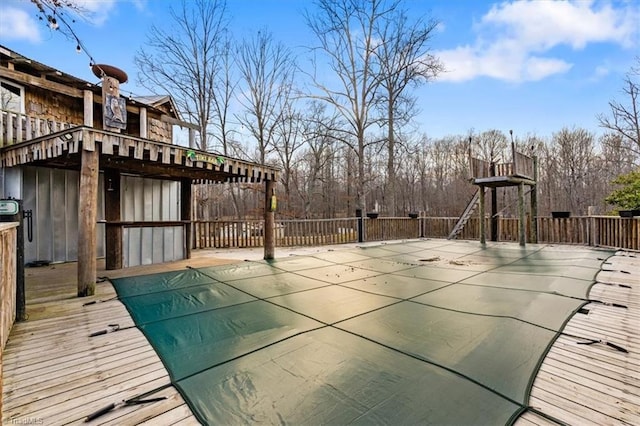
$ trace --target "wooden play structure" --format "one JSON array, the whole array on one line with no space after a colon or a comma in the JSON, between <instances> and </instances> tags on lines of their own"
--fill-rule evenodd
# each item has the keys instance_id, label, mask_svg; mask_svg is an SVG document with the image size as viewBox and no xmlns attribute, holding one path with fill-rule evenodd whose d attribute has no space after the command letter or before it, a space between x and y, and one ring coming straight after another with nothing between
<instances>
[{"instance_id":1,"label":"wooden play structure","mask_svg":"<svg viewBox=\"0 0 640 426\"><path fill-rule=\"evenodd\" d=\"M474 185L479 186L477 190L449 235L447 239L454 239L460 232L477 207L479 212L480 240L482 244L486 244L485 199L487 189L491 189L492 202L491 207L491 231L492 240L497 240L497 188L514 186L518 188L518 204L517 208L519 223L519 244L524 247L526 240L525 199L525 186L530 187L527 192L530 196L530 221L529 238L530 242L537 242L536 220L537 216L537 195L536 191L537 175L537 162L535 156L529 156L516 150L513 140L511 143L512 161L507 163L500 163L490 162L474 157L470 146L469 150L470 182Z\"/></svg>"}]
</instances>

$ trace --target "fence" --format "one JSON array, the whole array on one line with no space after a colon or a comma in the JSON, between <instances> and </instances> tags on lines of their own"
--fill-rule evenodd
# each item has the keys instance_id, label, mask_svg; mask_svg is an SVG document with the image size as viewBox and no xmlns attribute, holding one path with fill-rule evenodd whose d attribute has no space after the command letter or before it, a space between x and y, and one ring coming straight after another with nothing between
<instances>
[{"instance_id":1,"label":"fence","mask_svg":"<svg viewBox=\"0 0 640 426\"><path fill-rule=\"evenodd\" d=\"M537 222L538 243L572 244L640 250L640 218L624 218L608 216L589 216L554 219L550 217L538 217ZM358 242L357 217L343 219L285 220L276 222L276 246L310 246ZM457 221L456 216L445 218L379 218L375 219L363 218L363 241L373 241L418 238L446 238ZM263 220L248 220L246 221L195 221L193 247L198 248L249 247L261 247L263 243ZM518 220L514 218L498 218L498 240L518 242ZM469 220L457 238L461 239L479 239L479 219L476 217ZM489 219L486 219L485 229L490 229ZM530 222L525 229L530 230ZM531 235L527 239L531 243Z\"/></svg>"}]
</instances>

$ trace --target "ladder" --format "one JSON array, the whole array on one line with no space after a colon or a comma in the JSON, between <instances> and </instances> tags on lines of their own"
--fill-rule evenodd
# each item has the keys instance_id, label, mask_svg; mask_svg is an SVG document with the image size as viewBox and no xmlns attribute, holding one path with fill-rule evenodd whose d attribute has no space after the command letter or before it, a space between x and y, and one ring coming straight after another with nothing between
<instances>
[{"instance_id":1,"label":"ladder","mask_svg":"<svg viewBox=\"0 0 640 426\"><path fill-rule=\"evenodd\" d=\"M447 238L448 240L455 239L462 230L469 219L475 210L479 202L480 195L480 191L484 189L486 192L486 188L480 186L469 202L467 206L455 225Z\"/></svg>"}]
</instances>

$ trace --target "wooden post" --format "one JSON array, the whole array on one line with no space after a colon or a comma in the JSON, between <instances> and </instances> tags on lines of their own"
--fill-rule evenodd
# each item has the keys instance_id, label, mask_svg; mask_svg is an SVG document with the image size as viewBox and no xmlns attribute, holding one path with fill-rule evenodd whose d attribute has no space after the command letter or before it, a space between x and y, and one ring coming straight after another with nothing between
<instances>
[{"instance_id":1,"label":"wooden post","mask_svg":"<svg viewBox=\"0 0 640 426\"><path fill-rule=\"evenodd\" d=\"M524 200L524 183L521 182L518 186L518 203L519 225L519 242L520 246L525 246L525 223Z\"/></svg>"},{"instance_id":2,"label":"wooden post","mask_svg":"<svg viewBox=\"0 0 640 426\"><path fill-rule=\"evenodd\" d=\"M485 189L483 186L479 186L479 218L480 240L481 244L486 244L485 227Z\"/></svg>"},{"instance_id":3,"label":"wooden post","mask_svg":"<svg viewBox=\"0 0 640 426\"><path fill-rule=\"evenodd\" d=\"M122 225L118 224L112 224L109 222L121 222L120 184L120 171L113 169L106 169L104 174L105 190L105 209L106 229L105 242L106 246L105 261L105 265L107 270L121 269L123 264L122 243L123 234Z\"/></svg>"},{"instance_id":4,"label":"wooden post","mask_svg":"<svg viewBox=\"0 0 640 426\"><path fill-rule=\"evenodd\" d=\"M95 294L96 269L96 247L97 243L96 232L99 167L99 156L97 150L88 151L83 147L81 154L80 187L79 194L78 240L78 297L90 296Z\"/></svg>"},{"instance_id":5,"label":"wooden post","mask_svg":"<svg viewBox=\"0 0 640 426\"><path fill-rule=\"evenodd\" d=\"M538 172L538 165L537 156L534 155L532 159L533 165L533 179L535 183L531 188L530 196L531 221L531 227L530 231L531 235L531 243L538 243L538 225L537 221L538 215L537 194Z\"/></svg>"},{"instance_id":6,"label":"wooden post","mask_svg":"<svg viewBox=\"0 0 640 426\"><path fill-rule=\"evenodd\" d=\"M83 124L89 127L93 127L93 92L89 90L83 90L84 98L84 107Z\"/></svg>"},{"instance_id":7,"label":"wooden post","mask_svg":"<svg viewBox=\"0 0 640 426\"><path fill-rule=\"evenodd\" d=\"M195 149L195 131L193 128L189 128L188 131L188 138L189 148L191 149Z\"/></svg>"},{"instance_id":8,"label":"wooden post","mask_svg":"<svg viewBox=\"0 0 640 426\"><path fill-rule=\"evenodd\" d=\"M140 124L140 130L139 128L141 138L148 138L148 126L147 109L144 107L140 107L140 112L139 116Z\"/></svg>"},{"instance_id":9,"label":"wooden post","mask_svg":"<svg viewBox=\"0 0 640 426\"><path fill-rule=\"evenodd\" d=\"M497 188L492 186L491 191L491 217L490 221L491 225L491 241L498 241L498 229L497 206ZM495 177L496 175L495 163L493 160L490 164L490 176ZM492 157L493 159L493 152Z\"/></svg>"},{"instance_id":10,"label":"wooden post","mask_svg":"<svg viewBox=\"0 0 640 426\"><path fill-rule=\"evenodd\" d=\"M183 178L181 181L180 200L181 206L180 217L181 221L186 221L184 230L185 234L184 239L185 243L184 247L185 259L191 259L192 237L192 180L189 178Z\"/></svg>"},{"instance_id":11,"label":"wooden post","mask_svg":"<svg viewBox=\"0 0 640 426\"><path fill-rule=\"evenodd\" d=\"M264 260L270 260L275 258L275 212L272 203L272 198L275 194L275 182L272 180L265 180L265 201L264 224Z\"/></svg>"}]
</instances>

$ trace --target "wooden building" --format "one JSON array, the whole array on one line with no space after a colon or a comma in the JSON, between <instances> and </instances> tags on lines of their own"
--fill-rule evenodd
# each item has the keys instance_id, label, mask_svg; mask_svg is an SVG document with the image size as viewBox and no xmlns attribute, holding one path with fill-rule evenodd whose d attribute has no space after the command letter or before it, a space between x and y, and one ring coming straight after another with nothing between
<instances>
[{"instance_id":1,"label":"wooden building","mask_svg":"<svg viewBox=\"0 0 640 426\"><path fill-rule=\"evenodd\" d=\"M269 167L194 149L194 125L183 122L170 96L126 97L120 94L119 85L126 82L126 73L107 65L93 65L98 81L94 83L73 77L0 45L0 198L24 199L24 209L32 211L33 225L25 231L26 261L78 261L78 296L93 295L96 277L96 257L104 256L108 269L189 258L191 247L192 183L251 182L265 184L265 259L274 257L273 214L270 207L278 170ZM176 125L189 130L189 147L172 143Z\"/></svg>"}]
</instances>

